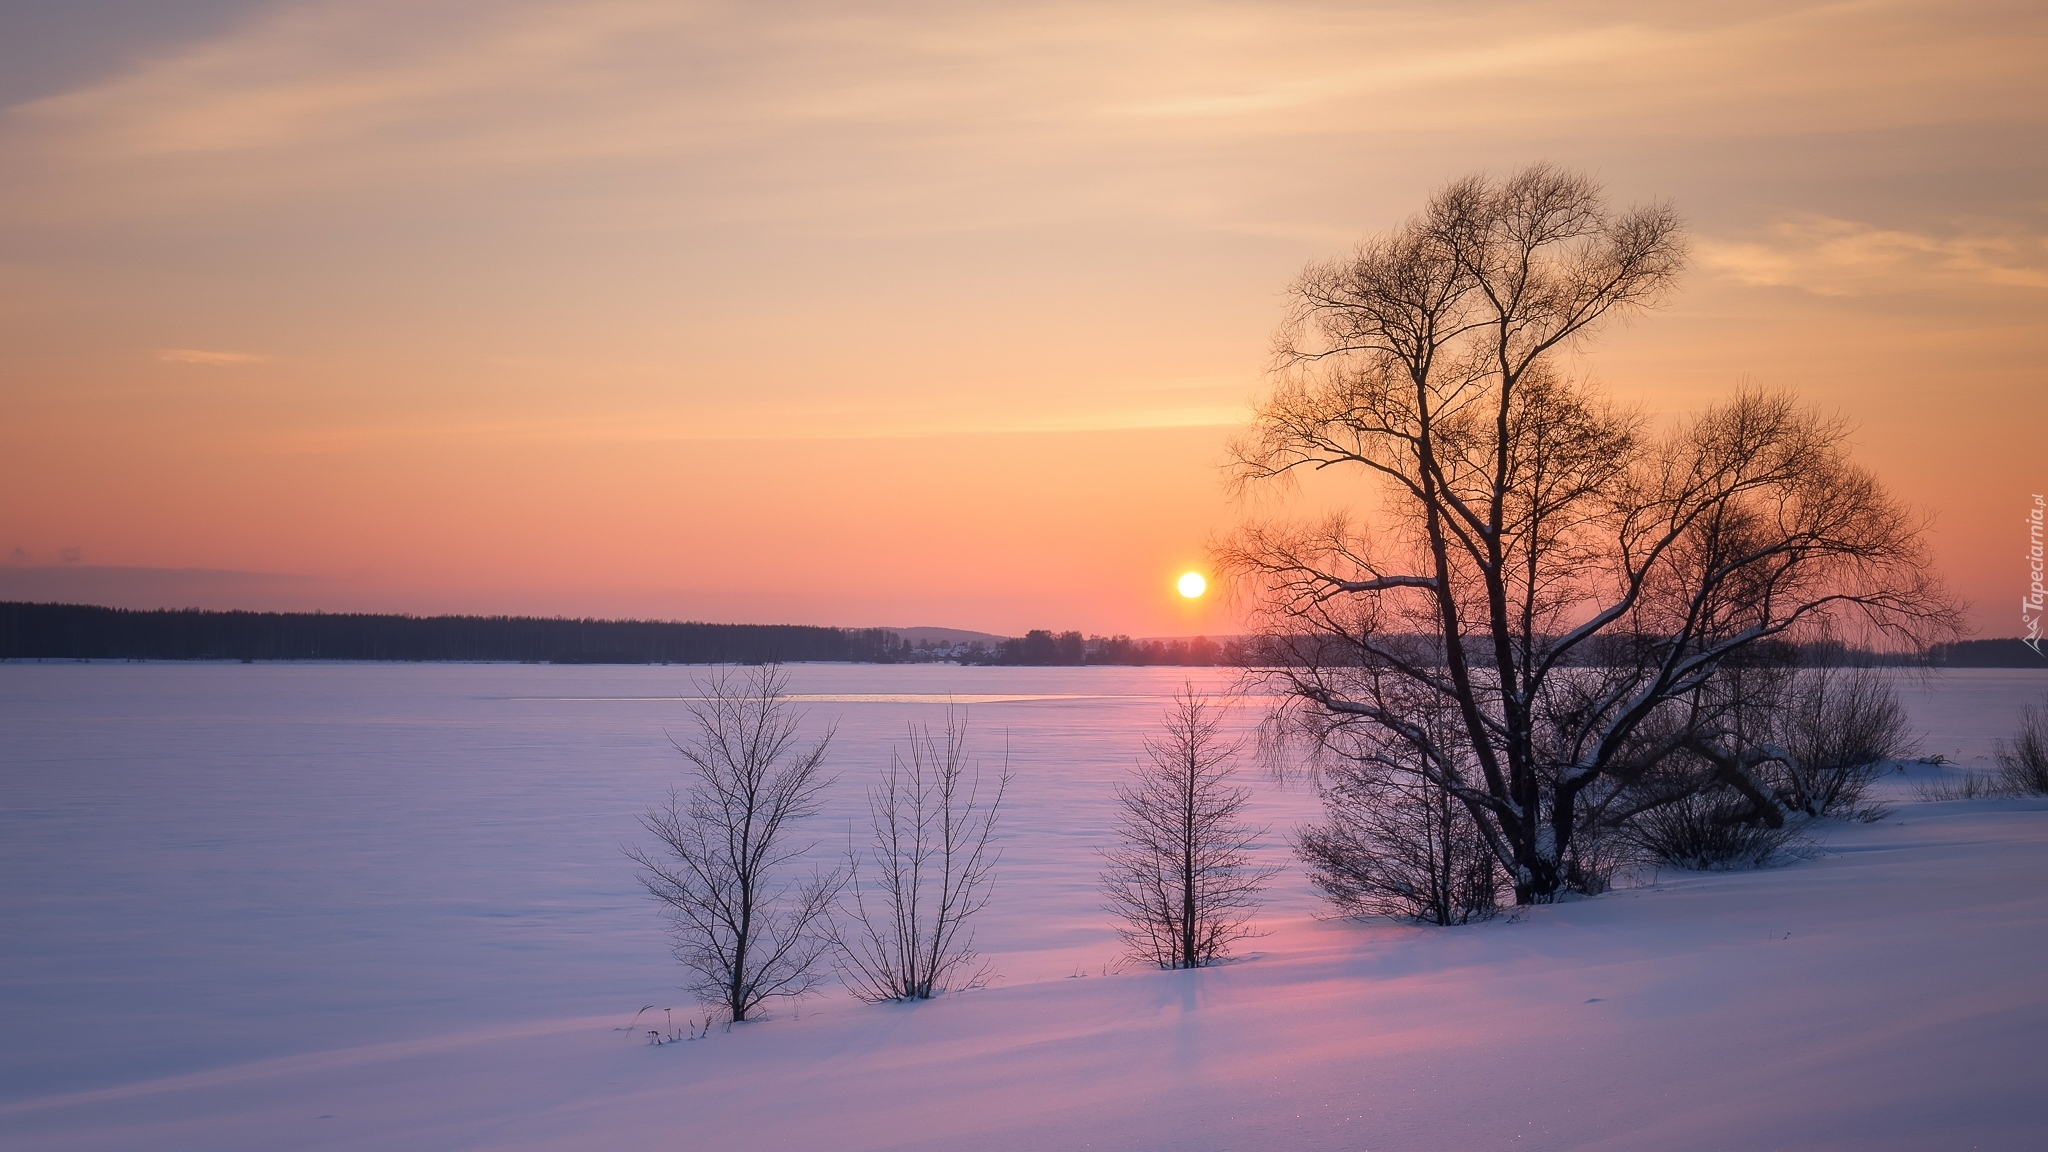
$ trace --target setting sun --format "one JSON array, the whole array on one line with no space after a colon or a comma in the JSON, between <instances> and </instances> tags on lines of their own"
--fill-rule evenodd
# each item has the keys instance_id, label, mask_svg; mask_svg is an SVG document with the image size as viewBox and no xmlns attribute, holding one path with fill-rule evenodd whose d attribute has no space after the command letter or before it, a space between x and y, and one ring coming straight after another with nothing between
<instances>
[{"instance_id":1,"label":"setting sun","mask_svg":"<svg viewBox=\"0 0 2048 1152\"><path fill-rule=\"evenodd\" d=\"M1186 598L1193 599L1202 596L1206 590L1207 583L1204 577L1199 573L1191 571L1183 574L1178 579L1176 586L1180 594Z\"/></svg>"}]
</instances>

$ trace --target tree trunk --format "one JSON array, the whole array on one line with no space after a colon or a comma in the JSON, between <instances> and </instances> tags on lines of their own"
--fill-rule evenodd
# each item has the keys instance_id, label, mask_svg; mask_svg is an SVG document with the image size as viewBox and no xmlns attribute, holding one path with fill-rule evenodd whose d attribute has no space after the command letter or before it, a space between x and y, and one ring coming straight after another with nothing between
<instances>
[{"instance_id":1,"label":"tree trunk","mask_svg":"<svg viewBox=\"0 0 2048 1152\"><path fill-rule=\"evenodd\" d=\"M1199 965L1196 950L1196 899L1195 884L1196 862L1194 817L1195 797L1191 770L1183 817L1185 822L1182 849L1182 902L1181 967L1193 968Z\"/></svg>"}]
</instances>

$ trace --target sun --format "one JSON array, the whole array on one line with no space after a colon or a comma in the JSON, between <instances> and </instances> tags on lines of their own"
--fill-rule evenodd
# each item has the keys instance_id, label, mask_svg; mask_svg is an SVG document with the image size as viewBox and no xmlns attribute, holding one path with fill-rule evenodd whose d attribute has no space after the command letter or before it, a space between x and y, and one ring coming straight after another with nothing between
<instances>
[{"instance_id":1,"label":"sun","mask_svg":"<svg viewBox=\"0 0 2048 1152\"><path fill-rule=\"evenodd\" d=\"M1183 574L1177 580L1176 587L1181 596L1190 599L1194 599L1203 595L1207 587L1207 581L1200 573L1191 571Z\"/></svg>"}]
</instances>

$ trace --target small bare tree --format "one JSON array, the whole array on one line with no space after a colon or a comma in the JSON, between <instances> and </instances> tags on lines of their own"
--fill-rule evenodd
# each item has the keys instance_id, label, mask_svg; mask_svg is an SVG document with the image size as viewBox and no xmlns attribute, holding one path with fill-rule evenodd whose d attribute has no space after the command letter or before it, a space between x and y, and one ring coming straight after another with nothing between
<instances>
[{"instance_id":1,"label":"small bare tree","mask_svg":"<svg viewBox=\"0 0 2048 1152\"><path fill-rule=\"evenodd\" d=\"M1221 739L1219 710L1187 684L1167 712L1164 737L1144 742L1148 763L1138 765L1130 781L1117 785L1119 845L1106 852L1101 882L1111 911L1124 922L1119 930L1130 957L1166 968L1195 968L1223 959L1234 941L1256 935L1250 924L1267 881L1278 868L1255 866L1249 849L1261 832L1240 820L1251 790L1234 783L1231 763L1240 746Z\"/></svg>"},{"instance_id":2,"label":"small bare tree","mask_svg":"<svg viewBox=\"0 0 2048 1152\"><path fill-rule=\"evenodd\" d=\"M882 782L869 790L872 841L865 856L873 870L863 877L863 855L849 843L846 892L851 907L830 927L842 977L855 996L870 1003L924 998L985 979L986 969L969 970L977 954L968 920L988 902L1000 852L993 839L1003 799L1012 778L1006 764L991 794L984 794L980 770L966 757L966 723L949 712L942 737L927 727L911 727L909 765L895 752Z\"/></svg>"},{"instance_id":3,"label":"small bare tree","mask_svg":"<svg viewBox=\"0 0 2048 1152\"><path fill-rule=\"evenodd\" d=\"M672 788L666 805L645 812L640 822L660 843L659 849L625 848L648 891L669 913L675 955L691 976L685 988L740 1023L769 999L798 997L816 989L823 979L817 968L830 940L820 931L838 887L836 875L786 876L787 866L811 846L790 842L791 826L818 811L820 793L831 781L819 772L832 733L807 748L797 741L800 719L784 698L785 675L771 665L745 675L715 672L692 708L696 739L675 746L689 763L691 779L685 793Z\"/></svg>"}]
</instances>

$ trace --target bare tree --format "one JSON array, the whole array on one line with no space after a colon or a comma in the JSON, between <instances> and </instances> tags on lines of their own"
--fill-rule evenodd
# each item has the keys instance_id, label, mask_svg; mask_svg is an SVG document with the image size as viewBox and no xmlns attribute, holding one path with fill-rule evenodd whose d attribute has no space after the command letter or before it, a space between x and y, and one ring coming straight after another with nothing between
<instances>
[{"instance_id":1,"label":"bare tree","mask_svg":"<svg viewBox=\"0 0 2048 1152\"><path fill-rule=\"evenodd\" d=\"M1613 213L1592 181L1541 164L1503 180L1468 177L1434 195L1421 215L1342 259L1309 267L1290 289L1293 309L1277 340L1276 386L1235 448L1235 478L1242 488L1328 468L1374 477L1386 499L1377 532L1338 517L1314 528L1248 527L1218 558L1251 593L1270 660L1298 710L1350 715L1417 750L1416 769L1466 806L1523 903L1547 902L1570 885L1582 799L1685 749L1752 802L1744 818L1781 826L1785 815L1754 770L1785 750L1740 739L1720 705L1698 707L1698 698L1743 652L1833 626L1915 646L1954 632L1958 613L1932 573L1921 524L1847 457L1845 425L1804 411L1786 397L1748 391L1663 433L1566 375L1562 356L1605 319L1646 309L1667 294L1684 260L1678 219L1667 205ZM1359 687L1366 670L1399 676L1456 711L1459 739L1445 744Z\"/></svg>"},{"instance_id":2,"label":"bare tree","mask_svg":"<svg viewBox=\"0 0 2048 1152\"><path fill-rule=\"evenodd\" d=\"M942 737L915 725L909 733L910 761L906 767L896 752L880 785L869 789L872 840L865 857L873 871L863 877L863 855L849 843L846 892L850 905L843 921L834 920L832 934L843 980L858 998L870 1002L930 998L941 992L980 981L987 970L969 970L977 955L968 920L988 902L1000 851L994 844L995 828L1011 776L1006 763L991 794L984 794L979 768L966 757L966 724L949 711Z\"/></svg>"},{"instance_id":3,"label":"bare tree","mask_svg":"<svg viewBox=\"0 0 2048 1152\"><path fill-rule=\"evenodd\" d=\"M1635 861L1695 871L1732 871L1766 867L1789 856L1800 855L1807 843L1800 835L1800 824L1787 822L1774 826L1753 820L1751 802L1731 789L1710 783L1635 814L1616 832L1634 852Z\"/></svg>"},{"instance_id":4,"label":"bare tree","mask_svg":"<svg viewBox=\"0 0 2048 1152\"><path fill-rule=\"evenodd\" d=\"M2048 700L2039 705L2030 704L2024 707L2020 724L2010 741L2002 740L1995 745L2001 789L2011 795L2029 795L2048 794Z\"/></svg>"},{"instance_id":5,"label":"bare tree","mask_svg":"<svg viewBox=\"0 0 2048 1152\"><path fill-rule=\"evenodd\" d=\"M1264 887L1277 868L1255 865L1249 849L1261 832L1240 820L1251 790L1234 783L1231 762L1240 748L1220 735L1221 716L1213 703L1186 684L1167 713L1162 738L1146 740L1147 763L1136 766L1131 781L1117 785L1119 845L1106 852L1101 882L1110 909L1123 922L1119 931L1131 958L1170 968L1196 968L1226 957L1231 943L1257 934L1250 925Z\"/></svg>"},{"instance_id":6,"label":"bare tree","mask_svg":"<svg viewBox=\"0 0 2048 1152\"><path fill-rule=\"evenodd\" d=\"M626 848L650 894L667 908L676 956L691 976L686 988L740 1023L769 999L798 997L816 989L823 979L817 969L830 940L820 931L838 886L836 875L787 876L790 864L811 846L790 841L793 824L818 812L820 793L831 781L820 773L831 732L809 747L798 743L800 719L783 695L787 677L769 665L746 674L715 672L690 710L697 729L693 741L675 745L691 767L687 791L671 790L667 803L642 815L641 825L661 843L657 849Z\"/></svg>"}]
</instances>

